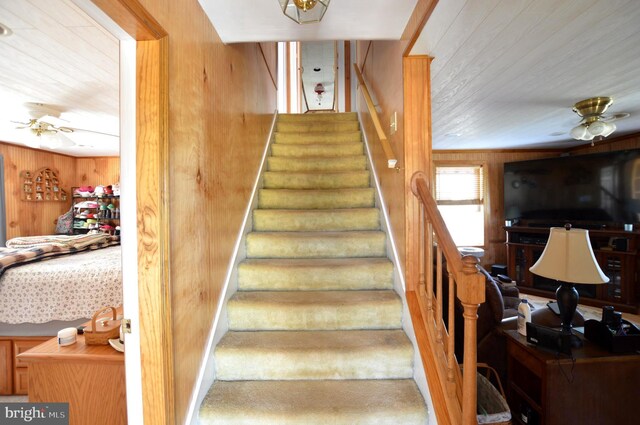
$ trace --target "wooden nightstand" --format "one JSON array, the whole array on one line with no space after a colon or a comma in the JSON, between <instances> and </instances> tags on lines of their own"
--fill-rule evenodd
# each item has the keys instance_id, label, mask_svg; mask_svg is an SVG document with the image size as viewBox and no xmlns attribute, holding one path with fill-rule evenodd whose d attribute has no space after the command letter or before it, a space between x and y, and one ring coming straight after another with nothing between
<instances>
[{"instance_id":1,"label":"wooden nightstand","mask_svg":"<svg viewBox=\"0 0 640 425\"><path fill-rule=\"evenodd\" d=\"M84 336L79 335L76 343L69 346L60 347L57 343L57 338L53 338L19 355L19 360L28 364L28 394L30 402L69 402L70 425L123 425L127 424L126 406L124 354L116 351L110 346L85 345Z\"/></svg>"},{"instance_id":2,"label":"wooden nightstand","mask_svg":"<svg viewBox=\"0 0 640 425\"><path fill-rule=\"evenodd\" d=\"M613 354L586 340L583 347L573 350L573 359L568 356L541 349L527 344L526 339L515 331L506 331L508 360L507 398L512 412L514 424L525 424L520 418L523 406L528 406L534 413L535 425L595 424L599 425L616 424L638 424L637 404L640 399L640 355L635 354L625 355Z\"/></svg>"}]
</instances>

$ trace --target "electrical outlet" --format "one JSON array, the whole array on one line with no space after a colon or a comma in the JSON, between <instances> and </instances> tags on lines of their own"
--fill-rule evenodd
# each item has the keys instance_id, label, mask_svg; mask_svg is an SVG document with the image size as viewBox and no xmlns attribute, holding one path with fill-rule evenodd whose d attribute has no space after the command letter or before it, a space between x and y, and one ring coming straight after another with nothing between
<instances>
[{"instance_id":1,"label":"electrical outlet","mask_svg":"<svg viewBox=\"0 0 640 425\"><path fill-rule=\"evenodd\" d=\"M394 111L390 118L390 133L391 135L397 132L397 112Z\"/></svg>"}]
</instances>

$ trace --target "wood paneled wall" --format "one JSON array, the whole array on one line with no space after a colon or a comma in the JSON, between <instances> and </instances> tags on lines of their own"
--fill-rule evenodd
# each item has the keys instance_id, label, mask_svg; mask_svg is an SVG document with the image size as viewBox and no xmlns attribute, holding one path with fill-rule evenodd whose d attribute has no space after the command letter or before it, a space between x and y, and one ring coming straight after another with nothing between
<instances>
[{"instance_id":1,"label":"wood paneled wall","mask_svg":"<svg viewBox=\"0 0 640 425\"><path fill-rule=\"evenodd\" d=\"M372 42L358 41L356 45L357 62L361 69L379 113L380 120L396 157L399 161L398 165L403 168L402 159L404 155L404 136L403 77L402 54L409 41L378 41ZM358 90L357 107L363 118L363 130L367 136L372 153L374 163L389 214L392 231L396 239L400 261L404 264L405 254L404 246L405 234L405 184L404 173L387 167L387 161L377 136L360 90ZM393 112L397 112L398 131L392 135L388 133L388 126Z\"/></svg>"},{"instance_id":2,"label":"wood paneled wall","mask_svg":"<svg viewBox=\"0 0 640 425\"><path fill-rule=\"evenodd\" d=\"M20 172L27 170L33 172L45 166L55 170L62 184L62 188L71 194L71 187L83 184L106 184L105 181L113 182L117 181L119 174L119 159L115 157L111 158L77 158L5 143L0 143L0 154L4 157L7 239L20 236L32 236L50 234L55 233L55 224L58 217L70 209L71 199L66 202L45 201L41 202L30 202L21 200L22 188ZM112 178L117 180L108 180Z\"/></svg>"},{"instance_id":3,"label":"wood paneled wall","mask_svg":"<svg viewBox=\"0 0 640 425\"><path fill-rule=\"evenodd\" d=\"M276 91L267 68L275 71L275 44L261 43L264 58L257 43L224 45L196 0L174 2L162 0L142 0L142 4L169 35L169 192L170 242L170 281L172 302L176 423L183 423L201 364L203 353L249 198L276 106Z\"/></svg>"},{"instance_id":4,"label":"wood paneled wall","mask_svg":"<svg viewBox=\"0 0 640 425\"><path fill-rule=\"evenodd\" d=\"M506 249L505 244L506 236L503 229L504 223L504 209L503 166L505 162L521 161L552 157L556 157L566 153L573 155L578 155L640 148L640 133L628 136L624 136L608 141L596 143L593 147L587 144L577 148L552 150L513 150L509 151L503 150L454 151L448 150L434 151L432 156L435 164L439 162L462 164L476 164L481 163L486 166L486 205L488 213L485 247L485 255L481 261L483 265L500 264L506 264Z\"/></svg>"},{"instance_id":5,"label":"wood paneled wall","mask_svg":"<svg viewBox=\"0 0 640 425\"><path fill-rule=\"evenodd\" d=\"M90 158L76 158L75 175L74 186L87 185L93 186L100 185L107 185L120 182L120 157L92 157Z\"/></svg>"}]
</instances>

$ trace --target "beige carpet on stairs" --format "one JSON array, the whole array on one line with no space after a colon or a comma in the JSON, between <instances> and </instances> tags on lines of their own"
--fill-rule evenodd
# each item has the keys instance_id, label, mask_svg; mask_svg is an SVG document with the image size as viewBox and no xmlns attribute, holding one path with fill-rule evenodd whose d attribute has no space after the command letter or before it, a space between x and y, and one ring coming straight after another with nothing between
<instances>
[{"instance_id":1,"label":"beige carpet on stairs","mask_svg":"<svg viewBox=\"0 0 640 425\"><path fill-rule=\"evenodd\" d=\"M402 329L402 301L393 289L393 266L386 253L386 235L380 227L380 212L376 207L358 122L355 113L340 114L283 114L278 117L275 137L253 219L253 228L246 240L247 258L238 267L238 291L227 303L229 329L215 349L216 380L199 409L199 420L202 425L225 424L233 425L376 424L426 425L428 416L424 400L413 379L413 346Z\"/></svg>"}]
</instances>

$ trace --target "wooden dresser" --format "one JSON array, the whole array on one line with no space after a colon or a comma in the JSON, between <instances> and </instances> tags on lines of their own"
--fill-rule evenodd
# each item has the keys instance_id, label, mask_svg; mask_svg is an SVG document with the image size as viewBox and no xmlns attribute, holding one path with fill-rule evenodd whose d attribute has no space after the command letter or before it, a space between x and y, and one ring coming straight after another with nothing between
<instances>
[{"instance_id":1,"label":"wooden dresser","mask_svg":"<svg viewBox=\"0 0 640 425\"><path fill-rule=\"evenodd\" d=\"M581 348L573 348L572 357L554 353L528 344L525 337L512 330L506 331L508 355L508 369L507 394L514 425L522 425L526 423L521 419L523 411L530 410L528 425L596 424L601 425L634 425L639 423L636 406L640 398L640 354L613 354L578 335L584 344Z\"/></svg>"},{"instance_id":2,"label":"wooden dresser","mask_svg":"<svg viewBox=\"0 0 640 425\"><path fill-rule=\"evenodd\" d=\"M123 425L127 423L125 381L124 354L116 351L110 346L86 346L83 335L79 335L77 343L63 347L58 346L56 338L52 338L41 344L17 356L18 361L28 364L28 394L30 402L69 402L70 425Z\"/></svg>"}]
</instances>

